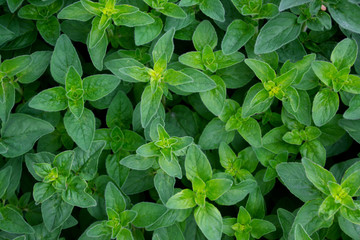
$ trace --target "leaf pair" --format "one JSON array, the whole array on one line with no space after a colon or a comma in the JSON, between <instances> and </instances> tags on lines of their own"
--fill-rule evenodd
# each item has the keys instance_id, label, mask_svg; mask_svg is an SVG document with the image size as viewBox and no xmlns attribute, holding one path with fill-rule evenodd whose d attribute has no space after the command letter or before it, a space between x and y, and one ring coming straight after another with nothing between
<instances>
[{"instance_id":1,"label":"leaf pair","mask_svg":"<svg viewBox=\"0 0 360 240\"><path fill-rule=\"evenodd\" d=\"M360 170L356 164L349 168L345 173L340 184L337 183L335 178L330 172L308 159L304 158L303 157L302 162L304 166L307 177L317 189L327 196L320 205L318 213L327 219L331 219L339 210L341 215L348 220L356 224L360 223L359 219L360 209L358 205L354 201L352 197L355 197L359 195L358 191L360 186L358 183L360 178Z\"/></svg>"},{"instance_id":2,"label":"leaf pair","mask_svg":"<svg viewBox=\"0 0 360 240\"><path fill-rule=\"evenodd\" d=\"M231 180L223 178L212 178L212 170L209 162L204 153L195 145L191 145L188 150L185 161L186 177L192 182L193 190L185 189L169 198L166 204L167 207L173 209L187 209L196 207L194 213L195 221L205 236L209 239L218 239L221 237L223 228L222 217L218 209L213 205L205 201L208 198L214 201L220 197L230 189L233 183Z\"/></svg>"},{"instance_id":3,"label":"leaf pair","mask_svg":"<svg viewBox=\"0 0 360 240\"><path fill-rule=\"evenodd\" d=\"M123 164L128 167L138 169L137 164L138 160L141 165L142 165L141 170L144 170L152 166L156 160L162 170L167 174L172 177L182 178L182 173L181 168L178 162L178 156L182 156L186 150L189 145L192 144L193 140L191 137L170 137L162 125L158 124L152 126L157 133L151 135L153 141L149 143L143 145L139 147L136 151L138 155L131 155L121 160L121 164Z\"/></svg>"},{"instance_id":4,"label":"leaf pair","mask_svg":"<svg viewBox=\"0 0 360 240\"><path fill-rule=\"evenodd\" d=\"M224 221L224 227L223 231L226 235L231 236L235 236L237 240L246 240L250 239L250 235L253 238L258 239L267 234L276 230L275 226L270 222L265 220L259 219L252 219L249 213L245 208L241 206L239 210L237 218L226 218L222 221Z\"/></svg>"},{"instance_id":5,"label":"leaf pair","mask_svg":"<svg viewBox=\"0 0 360 240\"><path fill-rule=\"evenodd\" d=\"M298 72L296 68L293 68L277 77L275 72L270 65L262 61L254 59L246 59L245 62L254 72L257 77L262 81L262 85L256 84L249 90L245 99L243 108L242 113L242 117L245 118L250 116L256 113L260 113L266 111L270 106L274 98L275 97L280 100L289 102L293 111L297 112L300 102L300 98L297 89L291 86L295 80L297 76Z\"/></svg>"},{"instance_id":6,"label":"leaf pair","mask_svg":"<svg viewBox=\"0 0 360 240\"><path fill-rule=\"evenodd\" d=\"M337 93L342 90L343 91L355 94L360 94L360 77L349 74L351 66L355 63L358 48L355 40L345 39L339 42L332 52L331 57L331 63L323 61L316 61L312 63L312 68L317 77L329 88L323 88L315 96L312 110L314 123L318 126L322 126L330 121L335 115L339 107L339 97Z\"/></svg>"},{"instance_id":7,"label":"leaf pair","mask_svg":"<svg viewBox=\"0 0 360 240\"><path fill-rule=\"evenodd\" d=\"M130 226L131 222L133 222L137 215L137 212L130 210L126 210L126 201L121 191L111 182L106 185L105 192L105 204L108 220L99 221L94 224L86 230L86 235L90 237L100 237L103 239L124 239L128 240L133 239L133 237Z\"/></svg>"},{"instance_id":8,"label":"leaf pair","mask_svg":"<svg viewBox=\"0 0 360 240\"><path fill-rule=\"evenodd\" d=\"M207 70L212 72L232 66L243 61L244 55L241 53L234 51L228 55L225 55L222 50L217 51L213 51L217 44L218 39L216 32L214 28L209 21L205 20L200 23L195 30L192 39L194 46L197 51L193 52L189 52L184 54L179 57L179 62L190 67L201 70Z\"/></svg>"}]
</instances>

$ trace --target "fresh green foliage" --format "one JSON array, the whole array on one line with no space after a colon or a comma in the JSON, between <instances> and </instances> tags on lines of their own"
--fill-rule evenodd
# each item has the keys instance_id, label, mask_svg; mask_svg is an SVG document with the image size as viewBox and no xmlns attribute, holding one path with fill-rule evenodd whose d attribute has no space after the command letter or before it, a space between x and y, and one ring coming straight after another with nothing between
<instances>
[{"instance_id":1,"label":"fresh green foliage","mask_svg":"<svg viewBox=\"0 0 360 240\"><path fill-rule=\"evenodd\" d=\"M67 0L1 0L0 34L0 240L63 240L68 239L91 240L230 240L275 239L288 240L360 240L360 58L360 0Z\"/></svg>"}]
</instances>

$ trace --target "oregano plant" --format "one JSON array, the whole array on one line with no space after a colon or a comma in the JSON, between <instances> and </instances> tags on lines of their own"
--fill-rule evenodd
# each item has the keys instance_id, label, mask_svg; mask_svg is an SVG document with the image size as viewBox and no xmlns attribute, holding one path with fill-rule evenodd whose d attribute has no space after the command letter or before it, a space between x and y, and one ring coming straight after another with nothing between
<instances>
[{"instance_id":1,"label":"oregano plant","mask_svg":"<svg viewBox=\"0 0 360 240\"><path fill-rule=\"evenodd\" d=\"M64 240L68 239L91 240L231 240L265 239L270 240L360 240L360 1L354 0L69 0L5 0L0 3L0 240Z\"/></svg>"}]
</instances>

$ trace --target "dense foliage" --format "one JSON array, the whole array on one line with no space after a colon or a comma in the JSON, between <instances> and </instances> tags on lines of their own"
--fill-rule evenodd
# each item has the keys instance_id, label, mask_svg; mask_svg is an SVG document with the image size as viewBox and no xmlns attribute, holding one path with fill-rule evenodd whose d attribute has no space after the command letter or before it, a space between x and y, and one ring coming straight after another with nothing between
<instances>
[{"instance_id":1,"label":"dense foliage","mask_svg":"<svg viewBox=\"0 0 360 240\"><path fill-rule=\"evenodd\" d=\"M360 160L357 156L360 142L360 76L360 0L98 0L1 0L0 27L0 239L33 240L73 239L88 240L138 240L147 239L160 240L281 239L285 240L360 239Z\"/></svg>"}]
</instances>

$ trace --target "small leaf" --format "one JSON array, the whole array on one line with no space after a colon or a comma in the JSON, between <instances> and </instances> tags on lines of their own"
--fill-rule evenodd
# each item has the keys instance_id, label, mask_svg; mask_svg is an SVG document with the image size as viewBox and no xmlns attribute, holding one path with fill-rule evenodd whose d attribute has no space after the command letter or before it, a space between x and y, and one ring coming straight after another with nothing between
<instances>
[{"instance_id":1,"label":"small leaf","mask_svg":"<svg viewBox=\"0 0 360 240\"><path fill-rule=\"evenodd\" d=\"M297 16L291 13L287 12L282 12L276 17L267 22L261 29L259 34L256 40L255 47L255 54L261 54L273 52L288 43L294 40L299 36L301 29L301 25L297 21Z\"/></svg>"},{"instance_id":2,"label":"small leaf","mask_svg":"<svg viewBox=\"0 0 360 240\"><path fill-rule=\"evenodd\" d=\"M175 32L175 29L173 28L169 29L164 35L162 35L156 43L152 52L153 60L155 62L157 62L159 58L160 59L163 54L165 54L167 61L168 62L169 62L172 56L174 49L174 45L173 40Z\"/></svg>"},{"instance_id":3,"label":"small leaf","mask_svg":"<svg viewBox=\"0 0 360 240\"><path fill-rule=\"evenodd\" d=\"M141 123L143 127L149 126L148 125L157 112L160 105L163 94L163 93L162 89L158 87L154 92L152 92L151 87L149 84L144 90L141 97L141 103L140 107L141 117Z\"/></svg>"},{"instance_id":4,"label":"small leaf","mask_svg":"<svg viewBox=\"0 0 360 240\"><path fill-rule=\"evenodd\" d=\"M187 154L185 160L185 164L186 176L191 182L194 178L198 177L202 179L205 182L211 179L212 177L212 171L211 166L206 156L200 149L200 148L195 145L191 145L188 149Z\"/></svg>"},{"instance_id":5,"label":"small leaf","mask_svg":"<svg viewBox=\"0 0 360 240\"><path fill-rule=\"evenodd\" d=\"M317 93L314 99L312 110L312 114L313 120L316 126L322 126L329 122L335 115L339 107L339 99L338 94L334 92L327 88L323 89Z\"/></svg>"},{"instance_id":6,"label":"small leaf","mask_svg":"<svg viewBox=\"0 0 360 240\"><path fill-rule=\"evenodd\" d=\"M80 60L75 49L67 35L63 34L58 39L55 45L54 51L50 63L50 68L51 74L56 81L61 84L65 84L65 77L69 67L73 66L78 73L82 76L82 69L81 65Z\"/></svg>"},{"instance_id":7,"label":"small leaf","mask_svg":"<svg viewBox=\"0 0 360 240\"><path fill-rule=\"evenodd\" d=\"M228 55L233 53L237 51L249 41L251 37L255 34L255 28L250 24L246 23L239 19L238 20L234 20L227 28L226 33L222 41L221 46L222 49L224 54Z\"/></svg>"},{"instance_id":8,"label":"small leaf","mask_svg":"<svg viewBox=\"0 0 360 240\"><path fill-rule=\"evenodd\" d=\"M204 207L197 207L194 212L195 221L207 239L212 240L216 240L221 238L223 226L221 213L219 211L215 206L211 204L206 202Z\"/></svg>"},{"instance_id":9,"label":"small leaf","mask_svg":"<svg viewBox=\"0 0 360 240\"><path fill-rule=\"evenodd\" d=\"M357 55L358 51L358 47L356 41L348 38L345 39L338 43L332 52L331 56L331 60L332 62L339 71L344 68L349 67L351 67L355 62Z\"/></svg>"},{"instance_id":10,"label":"small leaf","mask_svg":"<svg viewBox=\"0 0 360 240\"><path fill-rule=\"evenodd\" d=\"M72 113L68 111L65 115L64 118L64 125L67 132L74 142L81 148L86 151L89 149L94 138L95 134L95 117L93 113L89 110L85 108L83 113L81 117L80 118L76 118Z\"/></svg>"}]
</instances>

